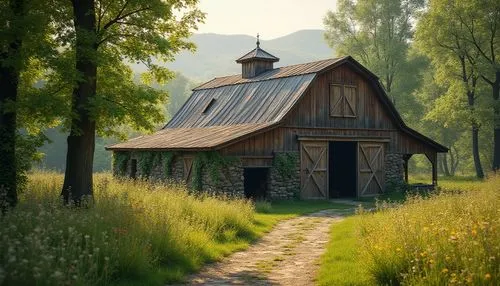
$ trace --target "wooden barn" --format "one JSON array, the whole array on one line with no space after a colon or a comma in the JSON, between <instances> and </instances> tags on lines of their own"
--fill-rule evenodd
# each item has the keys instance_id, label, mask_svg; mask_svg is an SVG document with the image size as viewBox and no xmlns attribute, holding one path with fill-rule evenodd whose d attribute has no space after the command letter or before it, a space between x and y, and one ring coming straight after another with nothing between
<instances>
[{"instance_id":1,"label":"wooden barn","mask_svg":"<svg viewBox=\"0 0 500 286\"><path fill-rule=\"evenodd\" d=\"M305 199L321 199L370 196L378 194L389 188L400 188L407 179L407 161L414 154L425 154L431 163L433 185L437 184L437 152L447 152L447 148L410 128L405 124L380 84L376 76L350 56L276 68L272 65L280 60L259 47L258 41L257 47L235 61L242 66L242 74L214 78L194 89L192 95L164 128L153 134L106 147L114 153L114 172L115 176L142 177L152 179L185 182L200 191L219 192L240 196L273 199L287 199L297 197Z\"/></svg>"}]
</instances>

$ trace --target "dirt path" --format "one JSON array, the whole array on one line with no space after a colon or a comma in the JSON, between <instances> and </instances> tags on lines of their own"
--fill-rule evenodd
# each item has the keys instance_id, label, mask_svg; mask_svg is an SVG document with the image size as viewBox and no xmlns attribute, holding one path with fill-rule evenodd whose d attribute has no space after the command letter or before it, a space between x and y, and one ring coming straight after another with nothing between
<instances>
[{"instance_id":1,"label":"dirt path","mask_svg":"<svg viewBox=\"0 0 500 286\"><path fill-rule=\"evenodd\" d=\"M277 224L272 231L267 234L256 244L244 251L235 253L220 262L208 265L197 274L188 277L186 284L191 285L313 285L316 272L319 266L318 260L325 250L325 245L329 239L329 230L332 223L342 220L345 211L335 210L326 210L283 221Z\"/></svg>"}]
</instances>

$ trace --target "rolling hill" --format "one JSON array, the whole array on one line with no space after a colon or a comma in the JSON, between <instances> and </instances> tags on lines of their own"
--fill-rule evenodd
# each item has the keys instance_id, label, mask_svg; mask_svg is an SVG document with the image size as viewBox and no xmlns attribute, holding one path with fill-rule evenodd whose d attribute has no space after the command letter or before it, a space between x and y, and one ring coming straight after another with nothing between
<instances>
[{"instance_id":1,"label":"rolling hill","mask_svg":"<svg viewBox=\"0 0 500 286\"><path fill-rule=\"evenodd\" d=\"M167 64L168 67L177 72L181 73L187 77L195 81L203 81L218 76L240 73L240 66L234 62L238 58L255 47L256 37L245 35L223 35L222 34L194 34L191 39L197 46L197 50L195 53L187 52L183 52L177 56L175 61ZM261 40L261 47L270 53L280 58L280 60L275 66L282 66L306 62L333 57L335 52L328 46L323 37L324 30L301 30L291 34L271 40ZM135 72L141 72L145 71L145 67L141 65L133 65Z\"/></svg>"}]
</instances>

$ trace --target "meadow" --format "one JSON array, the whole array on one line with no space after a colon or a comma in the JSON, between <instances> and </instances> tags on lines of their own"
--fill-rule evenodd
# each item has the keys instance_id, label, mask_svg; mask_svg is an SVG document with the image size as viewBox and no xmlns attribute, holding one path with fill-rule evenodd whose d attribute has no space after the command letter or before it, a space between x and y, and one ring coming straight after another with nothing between
<instances>
[{"instance_id":1,"label":"meadow","mask_svg":"<svg viewBox=\"0 0 500 286\"><path fill-rule=\"evenodd\" d=\"M141 285L162 285L166 282L181 281L186 274L195 271L206 263L220 259L235 251L243 249L270 229L279 221L309 212L334 206L328 202L279 202L275 203L261 202L256 203L243 199L210 196L190 193L183 185L152 184L142 181L116 180L109 174L95 174L94 201L86 208L75 208L62 205L59 195L63 177L59 173L35 173L30 175L28 189L20 195L20 205L0 219L0 285L135 285L140 281Z\"/></svg>"},{"instance_id":2,"label":"meadow","mask_svg":"<svg viewBox=\"0 0 500 286\"><path fill-rule=\"evenodd\" d=\"M500 177L496 176L484 181L452 179L442 180L440 191L430 194L408 194L404 202L377 202L377 212L370 212L360 209L357 215L332 226L330 243L321 261L321 269L318 275L318 285L325 285L495 285L499 282L500 256ZM348 275L354 269L356 275Z\"/></svg>"}]
</instances>

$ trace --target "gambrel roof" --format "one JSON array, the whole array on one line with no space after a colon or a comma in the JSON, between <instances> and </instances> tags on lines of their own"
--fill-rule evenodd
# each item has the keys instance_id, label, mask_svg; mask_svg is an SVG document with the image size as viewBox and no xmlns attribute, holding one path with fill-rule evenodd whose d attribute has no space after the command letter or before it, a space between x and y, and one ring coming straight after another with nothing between
<instances>
[{"instance_id":1,"label":"gambrel roof","mask_svg":"<svg viewBox=\"0 0 500 286\"><path fill-rule=\"evenodd\" d=\"M430 145L440 152L446 152L447 148L406 126L396 109L385 93L376 76L352 58L348 56L308 63L277 68L263 73L252 78L246 79L239 75L216 78L201 85L194 89L192 95L163 129L151 135L143 136L107 147L111 150L197 150L218 149L261 132L269 130L278 126L307 90L318 74L344 64L348 64L357 71L366 75L374 85L377 94L400 129L411 136Z\"/></svg>"}]
</instances>

